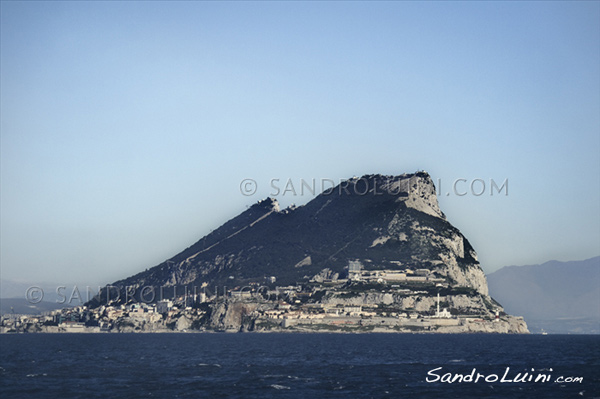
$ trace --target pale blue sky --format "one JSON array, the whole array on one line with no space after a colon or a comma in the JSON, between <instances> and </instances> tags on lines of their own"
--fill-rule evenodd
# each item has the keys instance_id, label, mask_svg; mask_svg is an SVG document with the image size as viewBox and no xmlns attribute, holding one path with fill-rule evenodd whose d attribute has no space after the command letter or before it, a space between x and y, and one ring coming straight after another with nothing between
<instances>
[{"instance_id":1,"label":"pale blue sky","mask_svg":"<svg viewBox=\"0 0 600 399\"><path fill-rule=\"evenodd\" d=\"M588 258L600 254L600 2L179 2L1 2L1 278L15 280L105 284L160 263L270 193L269 179L337 179L370 173L397 174L424 169L449 192L454 179L508 181L508 195L441 195L440 205L450 221L473 243L486 273L505 265ZM239 184L244 177L257 180L259 192L249 197L240 194ZM306 203L312 196L277 196L283 206Z\"/></svg>"}]
</instances>

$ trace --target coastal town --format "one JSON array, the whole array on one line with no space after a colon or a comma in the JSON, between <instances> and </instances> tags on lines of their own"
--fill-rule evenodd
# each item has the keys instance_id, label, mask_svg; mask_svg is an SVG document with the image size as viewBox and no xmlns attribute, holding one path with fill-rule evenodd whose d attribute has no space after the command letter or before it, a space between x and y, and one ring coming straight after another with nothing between
<instances>
[{"instance_id":1,"label":"coastal town","mask_svg":"<svg viewBox=\"0 0 600 399\"><path fill-rule=\"evenodd\" d=\"M185 289L183 294L150 302L136 300L132 297L115 299L95 308L85 305L56 310L40 315L3 315L0 324L0 333L27 333L46 332L50 333L153 332L269 332L273 331L326 332L528 332L522 319L506 315L501 307L489 297L480 295L470 288L451 285L444 277L425 269L365 269L360 262L350 261L344 277L325 269L306 283L287 286L277 286L275 276L266 277L264 283L255 282L243 287L217 289L204 286Z\"/></svg>"}]
</instances>

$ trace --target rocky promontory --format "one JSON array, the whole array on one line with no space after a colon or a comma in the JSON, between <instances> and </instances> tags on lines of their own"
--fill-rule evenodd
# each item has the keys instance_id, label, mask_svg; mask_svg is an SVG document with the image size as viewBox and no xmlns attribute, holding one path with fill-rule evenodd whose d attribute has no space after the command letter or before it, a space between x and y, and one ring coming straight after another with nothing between
<instances>
[{"instance_id":1,"label":"rocky promontory","mask_svg":"<svg viewBox=\"0 0 600 399\"><path fill-rule=\"evenodd\" d=\"M409 332L476 332L527 333L527 326L523 320L506 314L500 304L489 296L487 283L475 251L467 239L447 219L439 207L432 178L425 172L394 176L368 175L349 179L322 193L304 206L281 209L275 199L269 198L259 202L170 259L145 271L107 286L80 310L86 316L73 318L105 331L312 331L366 332L371 331Z\"/></svg>"}]
</instances>

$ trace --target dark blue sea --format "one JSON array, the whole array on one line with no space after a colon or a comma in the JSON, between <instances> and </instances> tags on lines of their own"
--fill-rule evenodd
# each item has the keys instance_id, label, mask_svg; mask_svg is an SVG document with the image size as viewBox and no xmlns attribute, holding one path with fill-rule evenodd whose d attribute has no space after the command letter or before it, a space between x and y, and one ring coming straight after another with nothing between
<instances>
[{"instance_id":1,"label":"dark blue sea","mask_svg":"<svg viewBox=\"0 0 600 399\"><path fill-rule=\"evenodd\" d=\"M532 335L338 334L25 334L0 336L0 398L315 398L600 398L600 336L562 335Z\"/></svg>"}]
</instances>

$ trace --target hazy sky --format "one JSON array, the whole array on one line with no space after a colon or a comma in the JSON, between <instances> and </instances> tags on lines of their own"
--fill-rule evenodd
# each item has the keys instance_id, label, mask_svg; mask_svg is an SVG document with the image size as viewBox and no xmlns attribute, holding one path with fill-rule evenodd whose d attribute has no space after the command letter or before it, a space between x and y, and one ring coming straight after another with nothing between
<instances>
[{"instance_id":1,"label":"hazy sky","mask_svg":"<svg viewBox=\"0 0 600 399\"><path fill-rule=\"evenodd\" d=\"M486 273L505 265L588 258L600 254L600 2L179 2L1 2L1 278L14 280L96 284L111 283L164 261L260 199L273 194L270 179L280 179L279 183L344 178L372 173L397 174L425 169L441 187L440 205L450 221L472 242ZM305 203L313 197L288 194L275 196L283 206ZM256 180L259 190L252 196L241 195L240 182L247 177ZM475 196L468 187L477 178L487 183L484 195ZM489 194L492 179L499 187L506 179L508 192ZM466 196L457 196L451 188L457 179L463 179L456 188ZM477 180L473 186L478 194L483 185Z\"/></svg>"}]
</instances>

